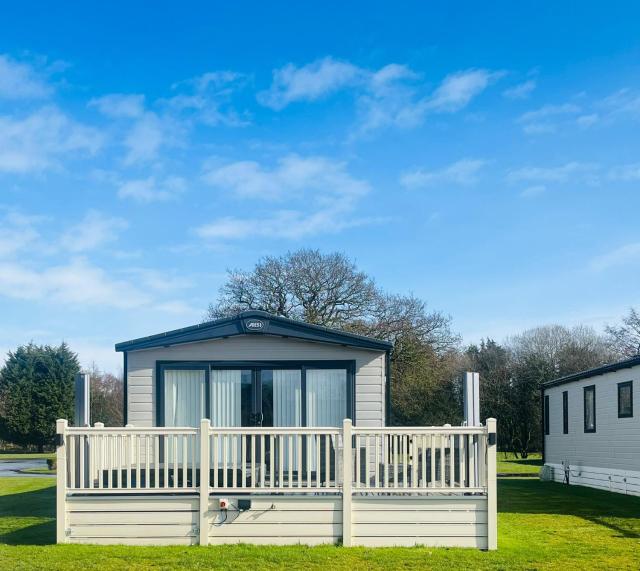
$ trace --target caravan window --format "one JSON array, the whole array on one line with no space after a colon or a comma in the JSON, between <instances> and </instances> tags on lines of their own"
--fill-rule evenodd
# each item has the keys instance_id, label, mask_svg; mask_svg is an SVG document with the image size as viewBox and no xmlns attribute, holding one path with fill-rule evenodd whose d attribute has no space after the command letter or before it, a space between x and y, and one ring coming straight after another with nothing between
<instances>
[{"instance_id":1,"label":"caravan window","mask_svg":"<svg viewBox=\"0 0 640 571\"><path fill-rule=\"evenodd\" d=\"M584 433L596 433L596 391L595 384L584 388Z\"/></svg>"}]
</instances>

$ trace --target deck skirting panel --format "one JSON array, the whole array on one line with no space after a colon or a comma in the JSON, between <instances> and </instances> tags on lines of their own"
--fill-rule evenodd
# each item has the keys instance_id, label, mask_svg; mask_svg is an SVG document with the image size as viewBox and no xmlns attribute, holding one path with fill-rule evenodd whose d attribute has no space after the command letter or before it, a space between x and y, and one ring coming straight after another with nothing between
<instances>
[{"instance_id":1,"label":"deck skirting panel","mask_svg":"<svg viewBox=\"0 0 640 571\"><path fill-rule=\"evenodd\" d=\"M569 484L589 487L619 493L630 495L640 495L640 471L619 470L601 467L570 465L569 478ZM544 465L552 468L552 480L561 483L565 483L565 472L562 464L547 463Z\"/></svg>"}]
</instances>

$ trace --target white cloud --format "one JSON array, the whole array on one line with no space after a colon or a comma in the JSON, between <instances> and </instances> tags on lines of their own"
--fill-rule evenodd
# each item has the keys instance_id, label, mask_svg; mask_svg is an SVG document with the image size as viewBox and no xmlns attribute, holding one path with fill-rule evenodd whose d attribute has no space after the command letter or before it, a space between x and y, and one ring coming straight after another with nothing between
<instances>
[{"instance_id":1,"label":"white cloud","mask_svg":"<svg viewBox=\"0 0 640 571\"><path fill-rule=\"evenodd\" d=\"M142 203L160 202L170 200L175 198L186 189L186 183L184 179L180 177L168 177L164 179L157 179L154 175L147 178L131 180L121 184L118 191L118 196L123 199L131 199L137 202Z\"/></svg>"},{"instance_id":2,"label":"white cloud","mask_svg":"<svg viewBox=\"0 0 640 571\"><path fill-rule=\"evenodd\" d=\"M192 318L202 317L202 310L195 308L183 300L172 300L160 303L155 306L156 309L165 313Z\"/></svg>"},{"instance_id":3,"label":"white cloud","mask_svg":"<svg viewBox=\"0 0 640 571\"><path fill-rule=\"evenodd\" d=\"M421 77L406 65L390 64L373 71L345 62L326 57L301 67L290 64L274 71L272 84L269 89L258 94L258 102L279 111L296 101L315 101L345 89L352 89L356 96L359 120L352 136L364 135L378 129L391 126L406 128L421 124L428 113L453 113L466 107L472 100L503 74L482 69L470 69L448 74L431 95L419 95L416 83Z\"/></svg>"},{"instance_id":4,"label":"white cloud","mask_svg":"<svg viewBox=\"0 0 640 571\"><path fill-rule=\"evenodd\" d=\"M103 141L102 135L95 129L75 122L54 106L46 106L21 119L8 116L0 116L0 172L23 173L59 167L61 157L75 156L79 153L95 154L101 146Z\"/></svg>"},{"instance_id":5,"label":"white cloud","mask_svg":"<svg viewBox=\"0 0 640 571\"><path fill-rule=\"evenodd\" d=\"M604 271L617 266L622 266L639 263L640 261L640 242L625 244L624 245L600 256L595 257L590 264L591 269L595 271Z\"/></svg>"},{"instance_id":6,"label":"white cloud","mask_svg":"<svg viewBox=\"0 0 640 571\"><path fill-rule=\"evenodd\" d=\"M539 108L525 113L520 116L519 121L524 123L528 122L539 121L539 120L560 115L575 114L580 112L580 107L574 104L568 103L557 105L548 104Z\"/></svg>"},{"instance_id":7,"label":"white cloud","mask_svg":"<svg viewBox=\"0 0 640 571\"><path fill-rule=\"evenodd\" d=\"M125 164L131 165L135 163L146 162L156 159L160 150L164 146L174 146L177 142L177 132L179 128L176 123L151 112L146 112L134 123L131 129L124 139L124 144L128 151L125 158Z\"/></svg>"},{"instance_id":8,"label":"white cloud","mask_svg":"<svg viewBox=\"0 0 640 571\"><path fill-rule=\"evenodd\" d=\"M150 162L158 158L161 148L179 145L183 139L185 127L181 122L167 115L161 115L145 108L143 95L110 94L92 100L89 105L94 106L104 115L113 119L123 121L126 126L126 130L122 136L122 143L127 150L124 160L126 165Z\"/></svg>"},{"instance_id":9,"label":"white cloud","mask_svg":"<svg viewBox=\"0 0 640 571\"><path fill-rule=\"evenodd\" d=\"M571 180L576 181L585 181L589 183L593 183L597 182L596 170L598 170L598 166L594 164L577 162L573 161L556 167L525 167L512 170L507 173L507 180L512 183L524 181L529 182L552 183L563 183Z\"/></svg>"},{"instance_id":10,"label":"white cloud","mask_svg":"<svg viewBox=\"0 0 640 571\"><path fill-rule=\"evenodd\" d=\"M503 91L503 96L509 99L513 99L515 100L528 98L531 94L536 88L537 84L535 80L527 80Z\"/></svg>"},{"instance_id":11,"label":"white cloud","mask_svg":"<svg viewBox=\"0 0 640 571\"><path fill-rule=\"evenodd\" d=\"M601 119L597 113L590 113L592 114L587 114L579 116L576 120L576 122L580 127L587 128L597 123Z\"/></svg>"},{"instance_id":12,"label":"white cloud","mask_svg":"<svg viewBox=\"0 0 640 571\"><path fill-rule=\"evenodd\" d=\"M485 90L491 83L504 75L500 72L493 72L483 69L471 69L450 74L443 81L426 103L426 108L441 112L455 112L467 106L471 100Z\"/></svg>"},{"instance_id":13,"label":"white cloud","mask_svg":"<svg viewBox=\"0 0 640 571\"><path fill-rule=\"evenodd\" d=\"M334 234L349 228L380 222L380 219L344 217L349 214L351 209L340 208L338 204L333 206L321 209L316 212L306 213L294 210L282 210L263 217L252 218L224 217L197 228L196 234L202 238L214 240L237 240L257 237L287 239L299 239L320 234Z\"/></svg>"},{"instance_id":14,"label":"white cloud","mask_svg":"<svg viewBox=\"0 0 640 571\"><path fill-rule=\"evenodd\" d=\"M413 83L419 76L407 67L391 63L372 75L368 87L357 99L357 105L359 117L355 135L367 134L379 129L388 127L409 128L419 125L423 120L425 114L424 105L416 96L416 89Z\"/></svg>"},{"instance_id":15,"label":"white cloud","mask_svg":"<svg viewBox=\"0 0 640 571\"><path fill-rule=\"evenodd\" d=\"M520 196L523 198L532 198L538 196L546 191L546 185L534 185L528 187L521 191Z\"/></svg>"},{"instance_id":16,"label":"white cloud","mask_svg":"<svg viewBox=\"0 0 640 571\"><path fill-rule=\"evenodd\" d=\"M89 106L96 107L100 113L106 116L114 118L137 118L143 115L145 108L145 99L144 95L136 94L111 94L92 99L89 103Z\"/></svg>"},{"instance_id":17,"label":"white cloud","mask_svg":"<svg viewBox=\"0 0 640 571\"><path fill-rule=\"evenodd\" d=\"M603 99L598 105L608 112L611 116L624 115L636 119L640 118L640 93L628 88L624 88Z\"/></svg>"},{"instance_id":18,"label":"white cloud","mask_svg":"<svg viewBox=\"0 0 640 571\"><path fill-rule=\"evenodd\" d=\"M208 72L194 78L184 81L175 83L172 87L177 88L184 84L191 85L195 88L196 92L204 92L211 89L217 90L228 90L231 85L246 81L247 77L243 74L228 70Z\"/></svg>"},{"instance_id":19,"label":"white cloud","mask_svg":"<svg viewBox=\"0 0 640 571\"><path fill-rule=\"evenodd\" d=\"M159 273L154 270L135 269L110 272L91 263L84 257L79 257L63 264L45 267L10 261L0 262L0 297L46 303L62 304L75 309L89 307L122 309L126 310L146 308L173 314L195 315L192 307L186 302L173 298L163 299L163 296L173 291L190 287L190 282L179 277L165 275L164 284Z\"/></svg>"},{"instance_id":20,"label":"white cloud","mask_svg":"<svg viewBox=\"0 0 640 571\"><path fill-rule=\"evenodd\" d=\"M556 133L558 128L557 124L550 122L539 122L535 123L529 123L524 125L523 128L524 133L530 135L534 135L549 134Z\"/></svg>"},{"instance_id":21,"label":"white cloud","mask_svg":"<svg viewBox=\"0 0 640 571\"><path fill-rule=\"evenodd\" d=\"M633 163L631 164L622 165L611 168L609 172L609 179L628 182L640 181L640 163Z\"/></svg>"},{"instance_id":22,"label":"white cloud","mask_svg":"<svg viewBox=\"0 0 640 571\"><path fill-rule=\"evenodd\" d=\"M362 196L370 190L369 184L362 180L353 177L347 172L345 163L318 156L304 157L289 155L279 160L276 166L270 169L252 161L243 161L208 169L203 176L204 181L213 186L229 190L241 197L249 197L270 200L297 199L325 201L331 197L354 198Z\"/></svg>"},{"instance_id":23,"label":"white cloud","mask_svg":"<svg viewBox=\"0 0 640 571\"><path fill-rule=\"evenodd\" d=\"M195 121L211 126L223 125L233 127L245 126L249 124L249 116L247 112L239 113L231 106L231 98L234 93L246 85L249 78L243 74L231 71L215 71L206 73L191 79L175 83L172 88L177 90L186 88L186 92L180 93L164 101L170 110L191 118Z\"/></svg>"},{"instance_id":24,"label":"white cloud","mask_svg":"<svg viewBox=\"0 0 640 571\"><path fill-rule=\"evenodd\" d=\"M123 367L123 358L122 353L116 353L113 342L102 342L83 336L81 337L72 337L64 339L72 349L72 350L78 354L81 365L84 369L89 369L94 363L98 365L101 370L115 374L121 374ZM55 339L51 341L58 344L59 340Z\"/></svg>"},{"instance_id":25,"label":"white cloud","mask_svg":"<svg viewBox=\"0 0 640 571\"><path fill-rule=\"evenodd\" d=\"M526 134L545 134L557 132L558 126L558 122L569 116L574 116L581 112L581 107L572 103L567 103L563 104L548 104L534 110L526 112L519 117L517 121L523 125L523 129Z\"/></svg>"},{"instance_id":26,"label":"white cloud","mask_svg":"<svg viewBox=\"0 0 640 571\"><path fill-rule=\"evenodd\" d=\"M478 159L462 159L451 164L441 169L437 170L428 171L424 169L417 169L403 174L400 179L401 184L407 188L414 189L423 188L436 185L446 185L450 184L459 185L469 185L477 182L480 170L486 165L486 161Z\"/></svg>"},{"instance_id":27,"label":"white cloud","mask_svg":"<svg viewBox=\"0 0 640 571\"><path fill-rule=\"evenodd\" d=\"M18 100L23 99L40 99L48 97L51 94L52 90L43 77L35 71L33 67L27 64L19 62L11 58L7 55L0 54L0 99Z\"/></svg>"},{"instance_id":28,"label":"white cloud","mask_svg":"<svg viewBox=\"0 0 640 571\"><path fill-rule=\"evenodd\" d=\"M292 62L279 69L274 70L272 84L268 90L261 92L257 96L259 103L275 110L280 110L293 102L302 101L314 101L319 99L346 87L351 86L361 81L366 72L360 68L349 63L336 60L330 57L326 57L298 68Z\"/></svg>"},{"instance_id":29,"label":"white cloud","mask_svg":"<svg viewBox=\"0 0 640 571\"><path fill-rule=\"evenodd\" d=\"M169 268L164 268L160 270L136 267L121 270L123 274L142 286L145 291L151 291L161 293L169 293L190 288L193 284L192 280L181 274L177 274Z\"/></svg>"},{"instance_id":30,"label":"white cloud","mask_svg":"<svg viewBox=\"0 0 640 571\"><path fill-rule=\"evenodd\" d=\"M406 82L416 80L419 76L405 66L390 65L377 72L370 83L368 91L357 99L360 112L360 122L355 134L366 134L378 129L391 126L403 128L410 128L421 124L429 114L457 112L464 108L478 95L503 74L499 72L492 72L476 68L447 75L431 95L419 97L413 84Z\"/></svg>"},{"instance_id":31,"label":"white cloud","mask_svg":"<svg viewBox=\"0 0 640 571\"><path fill-rule=\"evenodd\" d=\"M211 240L228 240L241 239L253 236L295 239L323 233L335 233L347 228L369 223L374 220L353 217L359 200L371 190L368 183L349 174L344 163L323 157L301 157L297 155L290 155L279 160L273 168L266 168L259 163L248 161L239 162L208 169L203 177L205 181L215 187L231 192L239 198L287 203L287 207L266 213L258 218L221 217L196 229L197 236Z\"/></svg>"},{"instance_id":32,"label":"white cloud","mask_svg":"<svg viewBox=\"0 0 640 571\"><path fill-rule=\"evenodd\" d=\"M95 305L120 308L131 308L149 302L148 294L125 281L111 278L103 269L92 265L82 258L78 258L65 265L34 269L24 264L14 263L0 263L0 295L16 299L46 301L74 305Z\"/></svg>"},{"instance_id":33,"label":"white cloud","mask_svg":"<svg viewBox=\"0 0 640 571\"><path fill-rule=\"evenodd\" d=\"M100 212L95 210L90 210L78 224L68 229L61 237L60 243L63 248L71 252L77 253L92 250L117 240L119 233L128 227L128 223L122 218L107 216Z\"/></svg>"},{"instance_id":34,"label":"white cloud","mask_svg":"<svg viewBox=\"0 0 640 571\"><path fill-rule=\"evenodd\" d=\"M0 257L6 257L30 248L41 236L34 225L41 219L37 217L26 216L14 210L9 210L1 221L0 228Z\"/></svg>"}]
</instances>

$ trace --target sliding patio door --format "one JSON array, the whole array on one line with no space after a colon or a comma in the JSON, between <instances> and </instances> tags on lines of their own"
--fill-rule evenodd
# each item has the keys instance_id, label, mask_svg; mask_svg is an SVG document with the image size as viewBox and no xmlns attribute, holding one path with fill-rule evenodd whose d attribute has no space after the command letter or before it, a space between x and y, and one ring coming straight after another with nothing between
<instances>
[{"instance_id":1,"label":"sliding patio door","mask_svg":"<svg viewBox=\"0 0 640 571\"><path fill-rule=\"evenodd\" d=\"M201 419L206 416L206 369L169 368L164 370L164 424L168 427L199 427ZM165 453L165 461L171 466L198 463L199 435L185 439L168 438Z\"/></svg>"},{"instance_id":2,"label":"sliding patio door","mask_svg":"<svg viewBox=\"0 0 640 571\"><path fill-rule=\"evenodd\" d=\"M306 369L306 413L307 427L337 427L341 426L347 412L347 373L345 369ZM317 449L321 444L319 440L313 438L309 452L309 458L311 462L311 470L318 473L319 480L328 480L335 479L335 466L333 460L326 466L326 455ZM330 445L334 450L337 444L332 437ZM330 458L334 459L334 454L331 454ZM322 445L327 446L327 442Z\"/></svg>"},{"instance_id":3,"label":"sliding patio door","mask_svg":"<svg viewBox=\"0 0 640 571\"><path fill-rule=\"evenodd\" d=\"M164 425L170 427L195 427L199 426L201 419L206 416L205 390L206 386L206 371L202 369L164 369Z\"/></svg>"},{"instance_id":4,"label":"sliding patio door","mask_svg":"<svg viewBox=\"0 0 640 571\"><path fill-rule=\"evenodd\" d=\"M306 413L307 427L340 427L347 413L347 371L343 369L306 369Z\"/></svg>"}]
</instances>

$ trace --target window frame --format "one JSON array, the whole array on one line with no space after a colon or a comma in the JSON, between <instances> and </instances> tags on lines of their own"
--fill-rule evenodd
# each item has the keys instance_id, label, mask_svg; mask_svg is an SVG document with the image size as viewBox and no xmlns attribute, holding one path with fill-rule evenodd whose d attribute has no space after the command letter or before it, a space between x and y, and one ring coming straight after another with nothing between
<instances>
[{"instance_id":1,"label":"window frame","mask_svg":"<svg viewBox=\"0 0 640 571\"><path fill-rule=\"evenodd\" d=\"M544 395L544 428L545 436L550 434L550 416L549 412L550 408L550 404L549 395Z\"/></svg>"},{"instance_id":2,"label":"window frame","mask_svg":"<svg viewBox=\"0 0 640 571\"><path fill-rule=\"evenodd\" d=\"M568 400L568 390L562 392L562 403L563 425L563 434L569 434L569 423Z\"/></svg>"},{"instance_id":3,"label":"window frame","mask_svg":"<svg viewBox=\"0 0 640 571\"><path fill-rule=\"evenodd\" d=\"M306 369L346 369L347 395L346 409L344 418L351 418L354 425L356 421L356 361L352 359L345 360L262 360L258 361L242 360L231 361L217 360L156 360L155 373L156 405L155 416L156 427L165 427L164 408L165 404L164 389L165 391L164 374L164 369L197 369L206 368L205 409L207 413L207 418L211 418L210 393L210 369L251 369L254 376L258 376L261 369L300 369L302 377L302 401L303 427L306 427Z\"/></svg>"},{"instance_id":4,"label":"window frame","mask_svg":"<svg viewBox=\"0 0 640 571\"><path fill-rule=\"evenodd\" d=\"M596 384L583 387L583 417L584 433L596 433L597 427L597 418L596 413L597 409L596 392ZM587 425L587 393L593 392L593 428L589 428Z\"/></svg>"},{"instance_id":5,"label":"window frame","mask_svg":"<svg viewBox=\"0 0 640 571\"><path fill-rule=\"evenodd\" d=\"M631 380L629 381L621 382L617 384L617 402L618 418L633 418L633 381ZM621 393L621 389L627 388L627 386L630 390L630 410L628 414L621 414L621 403L620 399Z\"/></svg>"}]
</instances>

